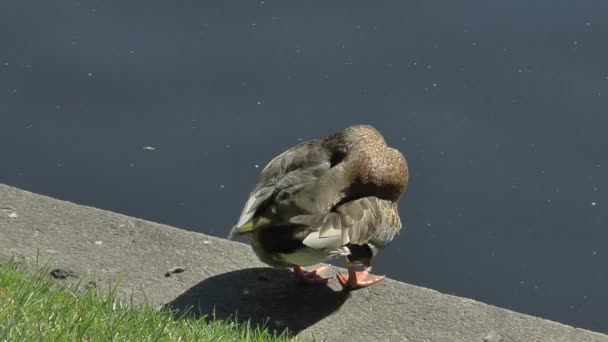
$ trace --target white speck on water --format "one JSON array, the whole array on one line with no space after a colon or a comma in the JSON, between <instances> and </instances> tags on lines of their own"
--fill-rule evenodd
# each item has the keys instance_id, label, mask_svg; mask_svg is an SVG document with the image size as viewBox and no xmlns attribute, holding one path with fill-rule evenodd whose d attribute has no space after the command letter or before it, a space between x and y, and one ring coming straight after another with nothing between
<instances>
[{"instance_id":1,"label":"white speck on water","mask_svg":"<svg viewBox=\"0 0 608 342\"><path fill-rule=\"evenodd\" d=\"M433 87L437 87L437 83L433 83L432 85Z\"/></svg>"},{"instance_id":2,"label":"white speck on water","mask_svg":"<svg viewBox=\"0 0 608 342\"><path fill-rule=\"evenodd\" d=\"M593 251L592 253L593 255L597 255L597 251Z\"/></svg>"},{"instance_id":3,"label":"white speck on water","mask_svg":"<svg viewBox=\"0 0 608 342\"><path fill-rule=\"evenodd\" d=\"M230 148L230 145L226 145L226 148Z\"/></svg>"},{"instance_id":4,"label":"white speck on water","mask_svg":"<svg viewBox=\"0 0 608 342\"><path fill-rule=\"evenodd\" d=\"M260 105L261 105L261 101L257 101L257 104Z\"/></svg>"},{"instance_id":5,"label":"white speck on water","mask_svg":"<svg viewBox=\"0 0 608 342\"><path fill-rule=\"evenodd\" d=\"M220 186L220 188L224 188L225 187L222 183Z\"/></svg>"},{"instance_id":6,"label":"white speck on water","mask_svg":"<svg viewBox=\"0 0 608 342\"><path fill-rule=\"evenodd\" d=\"M143 146L142 149L144 150L155 151L156 149L155 147L151 146Z\"/></svg>"},{"instance_id":7,"label":"white speck on water","mask_svg":"<svg viewBox=\"0 0 608 342\"><path fill-rule=\"evenodd\" d=\"M591 206L595 206L593 207L597 206L597 202L591 202Z\"/></svg>"},{"instance_id":8,"label":"white speck on water","mask_svg":"<svg viewBox=\"0 0 608 342\"><path fill-rule=\"evenodd\" d=\"M255 168L259 168L259 164L255 164L254 166Z\"/></svg>"},{"instance_id":9,"label":"white speck on water","mask_svg":"<svg viewBox=\"0 0 608 342\"><path fill-rule=\"evenodd\" d=\"M249 289L245 288L245 290L244 288L242 292L244 295L248 295L250 293Z\"/></svg>"},{"instance_id":10,"label":"white speck on water","mask_svg":"<svg viewBox=\"0 0 608 342\"><path fill-rule=\"evenodd\" d=\"M134 54L136 52L134 50L130 50L130 54Z\"/></svg>"},{"instance_id":11,"label":"white speck on water","mask_svg":"<svg viewBox=\"0 0 608 342\"><path fill-rule=\"evenodd\" d=\"M556 189L556 192L560 193L558 192L560 192L560 188L558 186Z\"/></svg>"},{"instance_id":12,"label":"white speck on water","mask_svg":"<svg viewBox=\"0 0 608 342\"><path fill-rule=\"evenodd\" d=\"M10 218L17 218L18 216L16 212L12 212L7 216Z\"/></svg>"},{"instance_id":13,"label":"white speck on water","mask_svg":"<svg viewBox=\"0 0 608 342\"><path fill-rule=\"evenodd\" d=\"M90 77L93 75L90 71L88 74L89 78Z\"/></svg>"},{"instance_id":14,"label":"white speck on water","mask_svg":"<svg viewBox=\"0 0 608 342\"><path fill-rule=\"evenodd\" d=\"M592 23L591 25L591 22L586 22L585 25L587 27L591 27Z\"/></svg>"},{"instance_id":15,"label":"white speck on water","mask_svg":"<svg viewBox=\"0 0 608 342\"><path fill-rule=\"evenodd\" d=\"M99 241L95 241L95 245L102 245L103 243L103 241L97 240Z\"/></svg>"}]
</instances>

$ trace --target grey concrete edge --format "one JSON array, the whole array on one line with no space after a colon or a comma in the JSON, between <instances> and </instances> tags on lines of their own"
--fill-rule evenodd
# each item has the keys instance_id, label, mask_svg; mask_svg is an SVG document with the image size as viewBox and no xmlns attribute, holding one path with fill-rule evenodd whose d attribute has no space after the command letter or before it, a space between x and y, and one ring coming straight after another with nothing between
<instances>
[{"instance_id":1,"label":"grey concrete edge","mask_svg":"<svg viewBox=\"0 0 608 342\"><path fill-rule=\"evenodd\" d=\"M388 279L372 287L346 294L335 285L310 288L297 285L288 271L271 269L260 263L247 245L48 197L0 184L0 260L12 259L31 266L38 260L39 264L63 271L61 282L91 284L104 288L105 284L117 284L120 296L137 304L146 302L156 307L164 307L198 316L214 314L219 319L233 318L236 312L239 320L265 324L268 328L280 333L286 330L306 340L311 339L333 341L556 341L608 341L608 336L500 308L475 301Z\"/></svg>"}]
</instances>

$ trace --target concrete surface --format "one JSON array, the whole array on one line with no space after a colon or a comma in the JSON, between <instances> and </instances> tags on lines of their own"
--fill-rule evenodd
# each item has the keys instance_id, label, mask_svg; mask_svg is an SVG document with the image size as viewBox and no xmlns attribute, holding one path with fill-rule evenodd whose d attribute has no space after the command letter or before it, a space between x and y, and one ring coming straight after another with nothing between
<instances>
[{"instance_id":1,"label":"concrete surface","mask_svg":"<svg viewBox=\"0 0 608 342\"><path fill-rule=\"evenodd\" d=\"M118 289L121 295L139 304L146 298L150 304L181 310L194 306L193 315L216 313L216 317L225 318L237 314L239 320L266 321L271 328L280 331L287 329L305 339L314 336L317 340L338 341L563 341L608 341L608 336L499 308L482 303L387 279L372 287L345 294L335 286L305 287L297 285L288 271L267 268L258 261L248 246L139 219L46 197L0 184L0 259L12 258L33 267L38 259L38 266L47 265L56 270L55 275L66 279L59 281L88 283L92 279L101 287L121 280ZM181 267L184 271L164 276L173 267Z\"/></svg>"}]
</instances>

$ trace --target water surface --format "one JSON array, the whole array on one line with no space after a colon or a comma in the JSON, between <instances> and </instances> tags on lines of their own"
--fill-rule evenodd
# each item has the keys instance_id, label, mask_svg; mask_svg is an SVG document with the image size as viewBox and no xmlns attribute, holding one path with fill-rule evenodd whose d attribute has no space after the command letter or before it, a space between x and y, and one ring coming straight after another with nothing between
<instances>
[{"instance_id":1,"label":"water surface","mask_svg":"<svg viewBox=\"0 0 608 342\"><path fill-rule=\"evenodd\" d=\"M375 271L397 279L558 321L608 333L605 309L608 304L608 245L606 185L608 108L608 3L601 1L470 1L465 4L448 1L397 1L377 3L358 1L236 1L76 1L4 0L0 4L0 182L50 196L223 237L234 223L259 172L272 157L302 139L320 137L351 124L368 123L378 127L391 145L406 153L412 174L410 187L400 208L407 230L376 260Z\"/></svg>"}]
</instances>

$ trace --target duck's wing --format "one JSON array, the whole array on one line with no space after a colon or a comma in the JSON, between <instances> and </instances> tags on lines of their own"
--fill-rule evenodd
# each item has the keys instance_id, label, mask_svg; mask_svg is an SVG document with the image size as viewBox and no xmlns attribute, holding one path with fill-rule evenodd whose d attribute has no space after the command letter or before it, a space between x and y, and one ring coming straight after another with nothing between
<instances>
[{"instance_id":1,"label":"duck's wing","mask_svg":"<svg viewBox=\"0 0 608 342\"><path fill-rule=\"evenodd\" d=\"M318 139L304 142L297 145L280 154L269 162L262 171L255 186L248 199L242 211L237 224L233 228L230 234L230 238L236 234L246 233L252 229L254 225L252 221L255 217L268 203L272 202L276 195L285 189L301 187L311 181L323 175L330 167L330 157L327 151L323 148L322 140Z\"/></svg>"},{"instance_id":2,"label":"duck's wing","mask_svg":"<svg viewBox=\"0 0 608 342\"><path fill-rule=\"evenodd\" d=\"M289 222L308 226L315 229L302 242L309 247L324 250L331 254L344 254L343 247L349 244L361 245L368 244L375 248L380 249L384 247L393 240L402 227L396 203L373 197L367 197L344 203L333 212L317 215L301 215L293 217Z\"/></svg>"}]
</instances>

